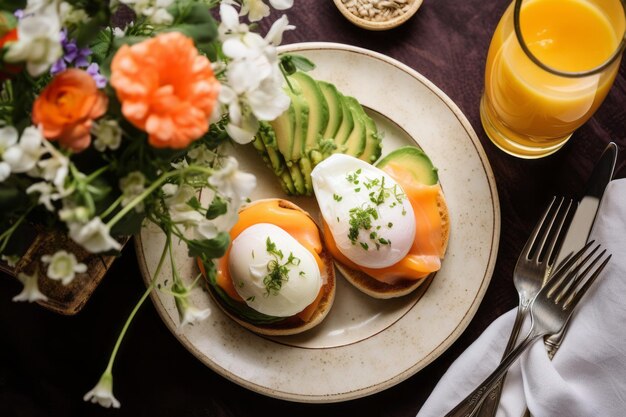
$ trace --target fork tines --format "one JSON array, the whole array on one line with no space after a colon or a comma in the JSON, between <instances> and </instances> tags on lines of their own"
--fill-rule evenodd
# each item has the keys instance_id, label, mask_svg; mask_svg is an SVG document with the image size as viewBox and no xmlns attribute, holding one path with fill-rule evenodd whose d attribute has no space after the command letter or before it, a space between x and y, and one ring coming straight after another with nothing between
<instances>
[{"instance_id":1,"label":"fork tines","mask_svg":"<svg viewBox=\"0 0 626 417\"><path fill-rule=\"evenodd\" d=\"M612 255L606 253L606 249L602 250L599 254L595 255L602 245L598 244L581 260L584 254L594 245L595 241L590 241L581 249L576 253L568 257L557 269L550 280L546 285L547 297L551 298L557 293L554 299L555 303L559 303L566 297L566 301L562 304L564 309L568 309L571 306L575 306L579 300L589 288L609 261ZM603 257L604 259L599 266L594 267Z\"/></svg>"},{"instance_id":2,"label":"fork tines","mask_svg":"<svg viewBox=\"0 0 626 417\"><path fill-rule=\"evenodd\" d=\"M554 196L549 206L543 214L541 219L537 224L530 237L525 248L527 255L527 259L535 258L540 263L546 262L548 268L551 268L558 252L558 247L562 242L565 229L564 226L569 217L573 202L573 200L562 197L558 198Z\"/></svg>"}]
</instances>

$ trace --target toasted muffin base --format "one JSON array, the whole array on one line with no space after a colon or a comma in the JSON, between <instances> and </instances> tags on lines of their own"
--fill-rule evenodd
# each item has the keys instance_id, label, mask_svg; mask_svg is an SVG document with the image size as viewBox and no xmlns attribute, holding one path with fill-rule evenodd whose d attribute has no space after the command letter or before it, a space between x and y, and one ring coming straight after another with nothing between
<instances>
[{"instance_id":1,"label":"toasted muffin base","mask_svg":"<svg viewBox=\"0 0 626 417\"><path fill-rule=\"evenodd\" d=\"M325 264L326 282L323 286L324 294L315 312L309 321L304 322L296 316L285 318L285 319L274 323L261 325L250 323L232 311L222 301L220 296L216 294L212 286L207 283L210 295L223 312L234 321L243 327L258 334L269 336L284 336L298 334L310 329L320 324L329 313L334 302L336 290L336 279L333 258L327 250L323 249L319 255ZM278 201L280 207L288 209L297 210L305 214L313 220L314 220L308 213L292 202L282 199L275 198L273 199L263 199L254 201L241 208L240 211L262 202L273 201Z\"/></svg>"},{"instance_id":2,"label":"toasted muffin base","mask_svg":"<svg viewBox=\"0 0 626 417\"><path fill-rule=\"evenodd\" d=\"M359 270L353 269L335 260L336 267L342 274L346 280L359 290L373 298L386 299L401 297L415 291L431 274L417 280L411 279L401 279L393 284L389 284L378 280ZM441 188L437 200L437 205L442 224L442 244L440 250L440 258L443 260L448 244L450 232L450 225L448 208Z\"/></svg>"}]
</instances>

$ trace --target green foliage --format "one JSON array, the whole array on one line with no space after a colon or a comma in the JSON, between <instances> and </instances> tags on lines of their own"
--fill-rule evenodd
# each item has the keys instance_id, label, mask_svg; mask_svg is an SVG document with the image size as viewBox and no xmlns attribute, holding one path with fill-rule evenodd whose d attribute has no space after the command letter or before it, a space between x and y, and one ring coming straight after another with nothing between
<instances>
[{"instance_id":1,"label":"green foliage","mask_svg":"<svg viewBox=\"0 0 626 417\"><path fill-rule=\"evenodd\" d=\"M214 239L192 240L187 241L188 251L189 257L199 257L204 260L216 259L223 256L230 242L230 237L228 233L224 232L220 232Z\"/></svg>"},{"instance_id":2,"label":"green foliage","mask_svg":"<svg viewBox=\"0 0 626 417\"><path fill-rule=\"evenodd\" d=\"M311 61L303 56L294 54L284 54L280 56L280 65L283 71L288 75L292 74L299 70L306 72L310 71L315 69L315 64Z\"/></svg>"},{"instance_id":3,"label":"green foliage","mask_svg":"<svg viewBox=\"0 0 626 417\"><path fill-rule=\"evenodd\" d=\"M214 53L215 47L213 44L218 35L217 24L206 4L187 1L178 1L168 8L168 12L174 17L174 24L162 30L165 32L174 31L180 32L193 39L195 44L198 49L206 54Z\"/></svg>"}]
</instances>

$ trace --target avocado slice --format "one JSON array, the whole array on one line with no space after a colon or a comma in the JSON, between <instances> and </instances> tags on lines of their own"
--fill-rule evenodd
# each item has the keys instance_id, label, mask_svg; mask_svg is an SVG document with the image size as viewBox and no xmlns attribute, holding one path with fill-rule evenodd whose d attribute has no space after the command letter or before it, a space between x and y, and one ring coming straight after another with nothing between
<instances>
[{"instance_id":1,"label":"avocado slice","mask_svg":"<svg viewBox=\"0 0 626 417\"><path fill-rule=\"evenodd\" d=\"M365 118L368 117L358 101L354 97L344 96L344 98L347 102L353 117L354 125L352 130L340 148L341 152L358 158L364 151L366 143L366 129Z\"/></svg>"},{"instance_id":2,"label":"avocado slice","mask_svg":"<svg viewBox=\"0 0 626 417\"><path fill-rule=\"evenodd\" d=\"M348 101L344 95L340 93L340 98L342 109L342 122L333 139L337 147L340 148L346 141L348 137L352 131L355 123L354 119L353 112L350 108Z\"/></svg>"},{"instance_id":3,"label":"avocado slice","mask_svg":"<svg viewBox=\"0 0 626 417\"><path fill-rule=\"evenodd\" d=\"M291 79L297 81L301 90L302 95L308 104L308 121L305 138L303 142L302 152L298 161L299 167L304 180L305 193L310 196L313 192L312 181L310 175L313 168L313 161L309 158L313 157L316 158L320 148L320 142L329 120L329 110L327 102L317 82L306 73L299 71L291 75ZM298 145L294 144L294 147Z\"/></svg>"},{"instance_id":4,"label":"avocado slice","mask_svg":"<svg viewBox=\"0 0 626 417\"><path fill-rule=\"evenodd\" d=\"M271 168L278 177L280 179L281 185L286 194L291 195L296 194L296 190L291 177L287 169L287 165L282 155L278 150L278 147L275 132L267 122L261 122L259 130L253 144L258 151L264 150L267 158L266 164Z\"/></svg>"},{"instance_id":5,"label":"avocado slice","mask_svg":"<svg viewBox=\"0 0 626 417\"><path fill-rule=\"evenodd\" d=\"M342 122L343 116L342 104L340 94L336 87L332 84L324 81L317 81L319 87L327 102L329 116L325 129L322 133L322 138L334 138Z\"/></svg>"},{"instance_id":6,"label":"avocado slice","mask_svg":"<svg viewBox=\"0 0 626 417\"><path fill-rule=\"evenodd\" d=\"M276 136L278 150L283 156L287 155L291 155L292 138L294 134L296 113L293 105L290 105L286 111L284 112L274 120L269 122Z\"/></svg>"},{"instance_id":7,"label":"avocado slice","mask_svg":"<svg viewBox=\"0 0 626 417\"><path fill-rule=\"evenodd\" d=\"M359 158L371 164L375 163L381 155L382 151L382 135L378 132L377 127L373 119L366 114L365 122L366 130L366 141L365 148L363 152Z\"/></svg>"},{"instance_id":8,"label":"avocado slice","mask_svg":"<svg viewBox=\"0 0 626 417\"><path fill-rule=\"evenodd\" d=\"M432 163L428 156L419 148L412 146L403 146L391 152L379 161L375 166L383 170L386 165L391 163L395 163L400 165L409 170L417 182L427 185L435 185L438 181L438 176L437 169Z\"/></svg>"}]
</instances>

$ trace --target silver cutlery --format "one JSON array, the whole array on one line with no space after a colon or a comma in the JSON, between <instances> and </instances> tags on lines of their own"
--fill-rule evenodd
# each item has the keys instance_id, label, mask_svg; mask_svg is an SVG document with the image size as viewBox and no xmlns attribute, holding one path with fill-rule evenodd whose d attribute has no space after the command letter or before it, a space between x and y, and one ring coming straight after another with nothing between
<instances>
[{"instance_id":1,"label":"silver cutlery","mask_svg":"<svg viewBox=\"0 0 626 417\"><path fill-rule=\"evenodd\" d=\"M564 261L566 256L584 245L587 241L595 219L605 188L612 178L617 156L617 147L614 142L610 142L595 165L586 185L584 195L577 207L557 255L555 263L559 264ZM476 417L495 417L498 408L502 389L503 380L485 400L479 411L477 412ZM545 342L549 357L552 358L560 346L568 326L567 323L561 332L546 338ZM512 334L516 331L515 326L504 354L505 356L514 345L517 335ZM529 417L530 415L527 410L523 417ZM548 275L551 267L546 271Z\"/></svg>"},{"instance_id":2,"label":"silver cutlery","mask_svg":"<svg viewBox=\"0 0 626 417\"><path fill-rule=\"evenodd\" d=\"M523 352L536 340L547 335L558 333L568 320L576 306L607 264L611 257L604 249L596 255L601 245L596 245L594 249L587 253L594 242L590 242L579 251L559 266L548 282L541 289L530 303L529 311L531 322L531 326L525 338L507 355L496 369L475 389L449 413L444 417L472 417L485 398L508 369Z\"/></svg>"},{"instance_id":3,"label":"silver cutlery","mask_svg":"<svg viewBox=\"0 0 626 417\"><path fill-rule=\"evenodd\" d=\"M554 264L560 241L562 241L562 230L572 205L572 200L558 199L554 197L529 237L517 261L513 274L513 281L519 297L519 302L515 319L511 333L503 354L504 359L515 346L523 323L527 317L529 304L542 287L548 275ZM485 399L480 409L476 415L480 417L493 417L497 410L504 381L504 376Z\"/></svg>"}]
</instances>

